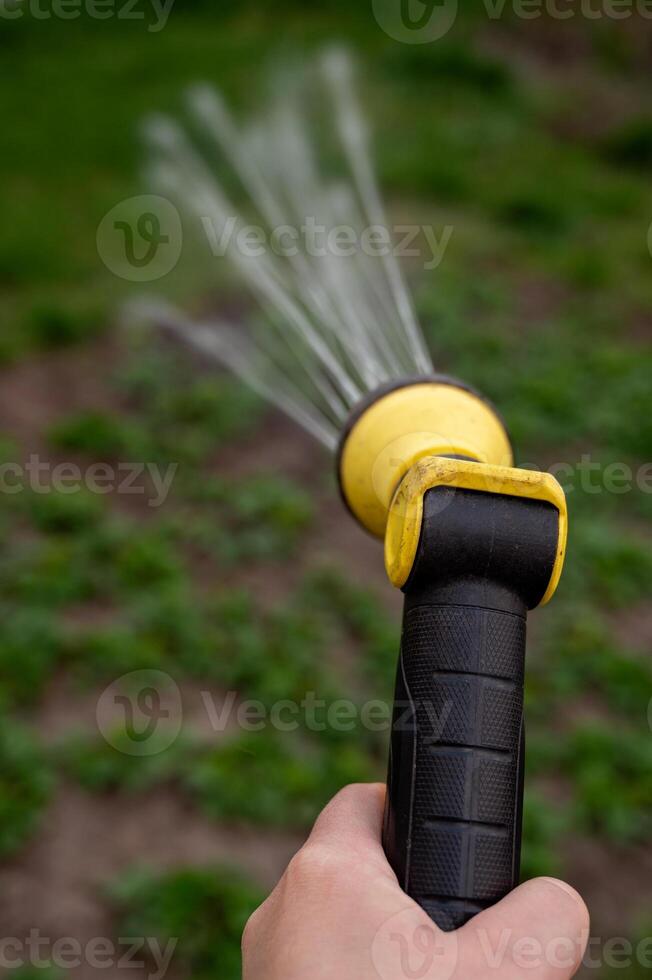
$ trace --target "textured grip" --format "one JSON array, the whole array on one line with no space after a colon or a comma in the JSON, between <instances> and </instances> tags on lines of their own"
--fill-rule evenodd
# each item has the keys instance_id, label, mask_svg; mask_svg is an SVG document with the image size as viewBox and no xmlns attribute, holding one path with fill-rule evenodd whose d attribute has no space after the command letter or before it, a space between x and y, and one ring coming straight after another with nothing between
<instances>
[{"instance_id":1,"label":"textured grip","mask_svg":"<svg viewBox=\"0 0 652 980\"><path fill-rule=\"evenodd\" d=\"M498 900L516 885L519 873L522 796L523 718L523 681L525 642L525 614L470 604L467 582L448 583L445 603L406 604L397 681L384 842L387 853L405 891L418 902L444 930L457 928L479 911Z\"/></svg>"}]
</instances>

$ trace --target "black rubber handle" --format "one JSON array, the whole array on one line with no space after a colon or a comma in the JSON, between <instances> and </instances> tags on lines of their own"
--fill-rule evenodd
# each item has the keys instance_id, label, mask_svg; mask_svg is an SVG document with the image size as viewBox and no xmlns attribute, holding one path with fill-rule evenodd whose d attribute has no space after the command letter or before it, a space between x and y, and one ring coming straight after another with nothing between
<instances>
[{"instance_id":1,"label":"black rubber handle","mask_svg":"<svg viewBox=\"0 0 652 980\"><path fill-rule=\"evenodd\" d=\"M469 491L442 489L428 492L424 500L424 521L415 568L407 584L400 658L397 676L384 833L385 851L404 889L444 931L456 928L514 888L519 878L523 786L523 695L526 613L540 599L552 566L557 515L545 505ZM530 547L538 551L540 567L528 557Z\"/></svg>"},{"instance_id":2,"label":"black rubber handle","mask_svg":"<svg viewBox=\"0 0 652 980\"><path fill-rule=\"evenodd\" d=\"M405 889L443 930L457 928L482 909L498 900L516 885L519 875L522 792L523 674L525 644L525 617L518 614L462 605L442 604L406 608L397 683L389 783L390 811L396 818L391 833L386 832L386 849Z\"/></svg>"}]
</instances>

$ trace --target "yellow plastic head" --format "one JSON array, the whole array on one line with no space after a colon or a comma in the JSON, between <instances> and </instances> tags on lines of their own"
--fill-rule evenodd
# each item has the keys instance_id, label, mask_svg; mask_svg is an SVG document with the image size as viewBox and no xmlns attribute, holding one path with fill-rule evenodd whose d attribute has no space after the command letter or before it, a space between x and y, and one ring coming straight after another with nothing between
<instances>
[{"instance_id":1,"label":"yellow plastic head","mask_svg":"<svg viewBox=\"0 0 652 980\"><path fill-rule=\"evenodd\" d=\"M339 456L339 478L343 497L357 520L375 536L383 537L391 500L402 479L415 462L426 456L452 456L503 466L511 466L513 462L512 450L504 425L491 405L478 395L449 379L434 378L405 383L377 395L355 415L343 436Z\"/></svg>"}]
</instances>

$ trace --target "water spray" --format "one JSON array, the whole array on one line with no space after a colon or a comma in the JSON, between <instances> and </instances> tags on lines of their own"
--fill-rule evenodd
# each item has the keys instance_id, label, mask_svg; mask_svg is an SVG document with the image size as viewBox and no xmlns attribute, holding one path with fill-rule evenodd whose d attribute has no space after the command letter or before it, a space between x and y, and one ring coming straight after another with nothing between
<instances>
[{"instance_id":1,"label":"water spray","mask_svg":"<svg viewBox=\"0 0 652 980\"><path fill-rule=\"evenodd\" d=\"M227 366L334 452L342 498L359 525L383 542L388 580L405 594L383 837L385 851L402 887L445 930L456 928L509 892L519 880L524 758L523 693L527 612L552 598L562 571L568 518L563 492L552 475L515 468L509 436L497 411L487 399L461 381L435 373L399 266L392 252L373 258L359 250L352 257L314 256L303 250L253 257L231 248L233 262L266 311L267 321L253 335L210 318L202 323L164 304L149 305L146 316L210 358ZM267 227L291 226L312 213L331 228L344 221L357 228L388 225L370 158L366 128L356 101L350 60L343 52L331 50L321 57L316 69L348 169L349 179L325 180L312 147L301 102L307 87L305 75L277 80L264 116L240 130L217 94L206 87L190 93L188 103L200 140L167 118L148 122L152 178L190 214L223 229L228 222L244 223L216 176L212 155L217 148L233 169Z\"/></svg>"}]
</instances>

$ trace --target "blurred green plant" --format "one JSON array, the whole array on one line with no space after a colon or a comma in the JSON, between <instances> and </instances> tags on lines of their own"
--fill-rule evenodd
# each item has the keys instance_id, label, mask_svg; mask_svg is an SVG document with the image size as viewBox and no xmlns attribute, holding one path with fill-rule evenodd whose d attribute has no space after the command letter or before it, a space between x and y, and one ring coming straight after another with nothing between
<instances>
[{"instance_id":1,"label":"blurred green plant","mask_svg":"<svg viewBox=\"0 0 652 980\"><path fill-rule=\"evenodd\" d=\"M226 481L199 477L196 488L191 486L189 497L194 504L202 506L200 513L195 512L188 524L181 515L179 522L180 534L197 548L218 560L221 565L234 565L250 560L282 560L295 549L301 534L311 523L313 516L313 504L307 492L295 483L262 470L254 476L239 480Z\"/></svg>"},{"instance_id":2,"label":"blurred green plant","mask_svg":"<svg viewBox=\"0 0 652 980\"><path fill-rule=\"evenodd\" d=\"M494 100L512 92L512 73L505 63L476 52L470 43L460 43L449 39L440 41L437 45L404 45L387 49L385 64L392 75L421 86L427 83L437 87L442 81L468 87L488 99Z\"/></svg>"},{"instance_id":3,"label":"blurred green plant","mask_svg":"<svg viewBox=\"0 0 652 980\"><path fill-rule=\"evenodd\" d=\"M53 490L43 493L32 493L25 496L33 524L37 530L57 534L71 534L91 528L100 520L104 510L102 498L81 488L75 488L72 493Z\"/></svg>"},{"instance_id":4,"label":"blurred green plant","mask_svg":"<svg viewBox=\"0 0 652 980\"><path fill-rule=\"evenodd\" d=\"M369 781L375 773L373 764L357 746L354 738L330 752L327 744L310 743L293 732L283 734L268 728L263 732L247 733L227 741L210 752L188 772L186 783L204 810L215 820L245 821L270 826L304 829L308 828L326 802L343 786L350 782Z\"/></svg>"},{"instance_id":5,"label":"blurred green plant","mask_svg":"<svg viewBox=\"0 0 652 980\"><path fill-rule=\"evenodd\" d=\"M104 325L102 316L97 311L89 312L81 312L54 305L41 305L33 308L30 313L26 328L26 332L34 346L49 348L65 347L93 337L99 334Z\"/></svg>"},{"instance_id":6,"label":"blurred green plant","mask_svg":"<svg viewBox=\"0 0 652 980\"><path fill-rule=\"evenodd\" d=\"M625 718L644 718L652 685L652 670L647 660L633 652L621 648L616 642L603 616L589 603L574 602L566 604L559 603L560 608L551 613L551 620L545 636L542 640L540 656L530 666L528 681L533 693L531 709L543 718L553 702L561 704L575 697L596 697L612 711L621 714Z\"/></svg>"},{"instance_id":7,"label":"blurred green plant","mask_svg":"<svg viewBox=\"0 0 652 980\"><path fill-rule=\"evenodd\" d=\"M568 833L572 821L567 808L559 803L553 803L542 794L533 789L527 789L524 800L523 823L523 841L521 863L521 881L540 876L559 875L563 873L563 862L560 851L560 843Z\"/></svg>"},{"instance_id":8,"label":"blurred green plant","mask_svg":"<svg viewBox=\"0 0 652 980\"><path fill-rule=\"evenodd\" d=\"M578 825L586 832L601 831L616 842L648 841L652 830L652 746L649 734L619 726L617 730L593 724L585 724L574 730L566 741L560 755L561 771L572 777Z\"/></svg>"},{"instance_id":9,"label":"blurred green plant","mask_svg":"<svg viewBox=\"0 0 652 980\"><path fill-rule=\"evenodd\" d=\"M629 120L623 125L610 133L603 143L603 150L608 160L617 165L621 165L648 170L652 167L652 119L646 116Z\"/></svg>"},{"instance_id":10,"label":"blurred green plant","mask_svg":"<svg viewBox=\"0 0 652 980\"><path fill-rule=\"evenodd\" d=\"M146 755L132 755L133 742L128 738L123 726L117 726L112 736L112 744L80 735L69 737L53 751L52 756L63 772L90 792L107 792L120 791L134 793L144 793L154 787L169 783L178 778L192 758L192 751L183 739L179 739L162 751Z\"/></svg>"},{"instance_id":11,"label":"blurred green plant","mask_svg":"<svg viewBox=\"0 0 652 980\"><path fill-rule=\"evenodd\" d=\"M131 871L112 886L109 893L118 919L119 935L157 937L161 943L176 941L172 964L176 974L196 980L239 980L241 974L240 941L246 920L263 899L262 892L234 868L216 868L209 870L181 869L162 874L145 871Z\"/></svg>"},{"instance_id":12,"label":"blurred green plant","mask_svg":"<svg viewBox=\"0 0 652 980\"><path fill-rule=\"evenodd\" d=\"M55 448L87 454L99 459L110 459L120 456L140 455L143 447L142 430L135 421L98 410L88 410L69 417L51 427L48 433L49 442Z\"/></svg>"},{"instance_id":13,"label":"blurred green plant","mask_svg":"<svg viewBox=\"0 0 652 980\"><path fill-rule=\"evenodd\" d=\"M2 618L2 629L0 633L0 703L4 710L36 704L43 693L65 648L61 632L46 611L18 606L10 606L0 603L0 614Z\"/></svg>"},{"instance_id":14,"label":"blurred green plant","mask_svg":"<svg viewBox=\"0 0 652 980\"><path fill-rule=\"evenodd\" d=\"M130 363L118 377L119 386L131 409L141 421L144 459L153 460L174 460L183 465L195 466L207 462L227 441L245 437L252 432L260 417L260 400L246 388L229 377L214 374L198 379L191 374L189 361L181 365L177 358L150 350L138 354L134 352Z\"/></svg>"},{"instance_id":15,"label":"blurred green plant","mask_svg":"<svg viewBox=\"0 0 652 980\"><path fill-rule=\"evenodd\" d=\"M652 576L652 550L645 536L638 535L614 521L608 524L594 521L587 506L583 513L575 515L574 527L570 533L569 564L566 570L570 587L576 596L582 596L612 607L622 607L645 598L649 592L649 583Z\"/></svg>"},{"instance_id":16,"label":"blurred green plant","mask_svg":"<svg viewBox=\"0 0 652 980\"><path fill-rule=\"evenodd\" d=\"M377 594L354 583L338 570L331 568L320 568L305 583L302 601L329 617L331 627L348 630L355 643L359 643L361 648L359 660L365 679L373 684L375 691L384 693L389 697L393 687L400 633L395 619L387 614Z\"/></svg>"},{"instance_id":17,"label":"blurred green plant","mask_svg":"<svg viewBox=\"0 0 652 980\"><path fill-rule=\"evenodd\" d=\"M44 755L31 735L12 719L4 718L0 724L0 856L4 858L15 853L33 832L49 798L53 783L53 773Z\"/></svg>"}]
</instances>

